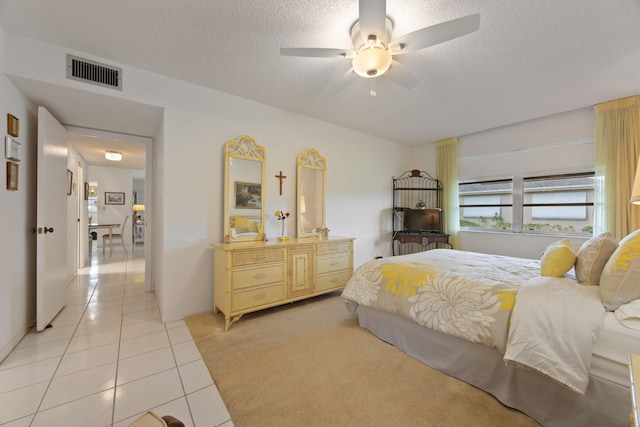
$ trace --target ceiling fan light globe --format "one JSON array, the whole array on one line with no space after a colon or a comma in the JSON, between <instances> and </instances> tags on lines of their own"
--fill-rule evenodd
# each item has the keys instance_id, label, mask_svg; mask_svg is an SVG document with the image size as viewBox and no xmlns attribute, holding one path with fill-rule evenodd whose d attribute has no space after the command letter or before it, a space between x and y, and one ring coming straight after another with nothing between
<instances>
[{"instance_id":1,"label":"ceiling fan light globe","mask_svg":"<svg viewBox=\"0 0 640 427\"><path fill-rule=\"evenodd\" d=\"M352 63L354 71L359 75L366 78L378 77L385 73L389 68L392 62L392 55L388 50L378 46L366 47L358 52L354 58Z\"/></svg>"}]
</instances>

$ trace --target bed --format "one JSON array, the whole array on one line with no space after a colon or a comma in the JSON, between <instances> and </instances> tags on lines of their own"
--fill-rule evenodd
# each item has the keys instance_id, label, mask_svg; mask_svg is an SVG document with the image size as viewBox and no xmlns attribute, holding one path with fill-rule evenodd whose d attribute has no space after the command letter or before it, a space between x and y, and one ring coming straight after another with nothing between
<instances>
[{"instance_id":1,"label":"bed","mask_svg":"<svg viewBox=\"0 0 640 427\"><path fill-rule=\"evenodd\" d=\"M629 386L628 355L640 351L640 302L633 294L625 299L616 294L617 301L612 306L610 297L605 303L605 288L598 280L606 271L640 287L640 276L627 251L620 249L627 239L613 245L611 236L600 235L583 244L584 254L571 248L574 257L559 269L555 258L551 276L541 274L549 265L550 245L540 261L444 249L438 249L407 255L384 258L367 262L357 269L342 294L348 309L358 315L360 326L433 368L487 391L507 406L521 410L545 426L628 426L632 404ZM612 261L625 259L627 269L612 268ZM640 247L640 232L633 237Z\"/></svg>"},{"instance_id":2,"label":"bed","mask_svg":"<svg viewBox=\"0 0 640 427\"><path fill-rule=\"evenodd\" d=\"M256 236L261 228L261 217L257 216L249 216L233 215L229 217L229 227L231 235L235 237L240 237L244 236L249 237Z\"/></svg>"}]
</instances>

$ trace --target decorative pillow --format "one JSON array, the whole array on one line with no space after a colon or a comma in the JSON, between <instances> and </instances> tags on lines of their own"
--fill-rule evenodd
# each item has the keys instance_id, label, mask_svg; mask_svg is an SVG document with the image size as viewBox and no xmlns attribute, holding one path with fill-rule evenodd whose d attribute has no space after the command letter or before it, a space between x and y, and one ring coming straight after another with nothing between
<instances>
[{"instance_id":1,"label":"decorative pillow","mask_svg":"<svg viewBox=\"0 0 640 427\"><path fill-rule=\"evenodd\" d=\"M563 240L553 243L546 248L541 259L541 276L561 277L569 271L574 265L576 261L576 254L573 245L569 239L563 239Z\"/></svg>"},{"instance_id":2,"label":"decorative pillow","mask_svg":"<svg viewBox=\"0 0 640 427\"><path fill-rule=\"evenodd\" d=\"M243 229L244 229L248 228L249 224L249 220L247 217L241 216L236 216L235 219L235 224L236 228Z\"/></svg>"},{"instance_id":3,"label":"decorative pillow","mask_svg":"<svg viewBox=\"0 0 640 427\"><path fill-rule=\"evenodd\" d=\"M613 311L622 305L627 303L640 297L640 230L637 230L624 238L619 244L617 248L606 263L604 270L600 279L600 294L603 304L607 310Z\"/></svg>"},{"instance_id":4,"label":"decorative pillow","mask_svg":"<svg viewBox=\"0 0 640 427\"><path fill-rule=\"evenodd\" d=\"M600 284L600 278L607 262L618 246L618 241L611 233L605 232L586 241L578 250L575 267L575 272L577 280L583 285L596 286Z\"/></svg>"}]
</instances>

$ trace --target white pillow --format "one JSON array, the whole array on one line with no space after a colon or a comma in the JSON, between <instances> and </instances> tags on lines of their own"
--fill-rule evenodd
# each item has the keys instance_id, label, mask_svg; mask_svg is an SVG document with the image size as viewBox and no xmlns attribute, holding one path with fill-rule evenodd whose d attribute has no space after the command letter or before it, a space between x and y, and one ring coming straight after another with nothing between
<instances>
[{"instance_id":1,"label":"white pillow","mask_svg":"<svg viewBox=\"0 0 640 427\"><path fill-rule=\"evenodd\" d=\"M618 247L611 256L606 264L600 280L600 295L605 308L610 311L614 311L620 306L640 297L640 230L637 230L627 236L619 243Z\"/></svg>"},{"instance_id":2,"label":"white pillow","mask_svg":"<svg viewBox=\"0 0 640 427\"><path fill-rule=\"evenodd\" d=\"M605 232L586 241L578 250L575 267L575 275L580 284L587 285L596 286L600 284L600 278L607 262L618 246L618 241L611 233Z\"/></svg>"}]
</instances>

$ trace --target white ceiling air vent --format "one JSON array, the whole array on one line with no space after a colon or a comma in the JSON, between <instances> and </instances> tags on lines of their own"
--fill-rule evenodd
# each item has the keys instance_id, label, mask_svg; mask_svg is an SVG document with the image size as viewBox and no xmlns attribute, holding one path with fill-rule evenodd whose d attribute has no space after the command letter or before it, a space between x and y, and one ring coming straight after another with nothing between
<instances>
[{"instance_id":1,"label":"white ceiling air vent","mask_svg":"<svg viewBox=\"0 0 640 427\"><path fill-rule=\"evenodd\" d=\"M68 54L67 55L67 78L114 89L122 90L122 69Z\"/></svg>"}]
</instances>

